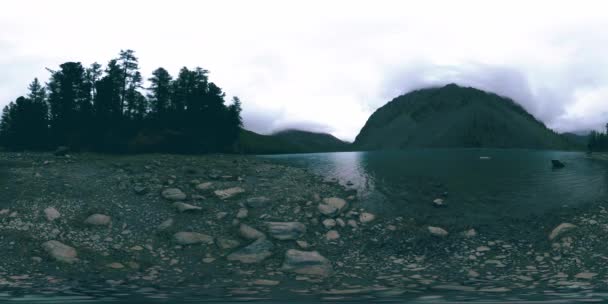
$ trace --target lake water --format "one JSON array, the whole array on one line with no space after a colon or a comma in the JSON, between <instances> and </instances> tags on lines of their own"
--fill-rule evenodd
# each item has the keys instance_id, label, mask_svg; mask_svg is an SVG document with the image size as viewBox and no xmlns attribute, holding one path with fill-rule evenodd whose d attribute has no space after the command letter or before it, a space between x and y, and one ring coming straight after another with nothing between
<instances>
[{"instance_id":1,"label":"lake water","mask_svg":"<svg viewBox=\"0 0 608 304\"><path fill-rule=\"evenodd\" d=\"M413 149L396 151L299 154L264 156L280 162L306 168L328 180L336 180L343 185L357 190L363 207L379 214L414 218L422 224L437 225L455 229L490 226L495 233L517 221L527 222L529 218L542 216L596 202L605 198L608 190L608 170L605 164L591 159L583 152L484 149ZM447 208L435 208L431 202L437 198L444 198ZM567 165L562 169L552 169L552 159L559 159Z\"/></svg>"}]
</instances>

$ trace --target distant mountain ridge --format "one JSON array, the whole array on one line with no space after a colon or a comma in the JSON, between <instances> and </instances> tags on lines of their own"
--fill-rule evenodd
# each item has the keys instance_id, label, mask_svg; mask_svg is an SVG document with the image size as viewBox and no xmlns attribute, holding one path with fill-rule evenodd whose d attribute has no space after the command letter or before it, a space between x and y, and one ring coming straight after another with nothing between
<instances>
[{"instance_id":1,"label":"distant mountain ridge","mask_svg":"<svg viewBox=\"0 0 608 304\"><path fill-rule=\"evenodd\" d=\"M521 106L508 98L473 88L450 84L442 87L417 90L395 98L372 114L356 138L354 147L361 150L394 149L410 147L465 147L555 149L578 149L579 145L549 129Z\"/></svg>"},{"instance_id":2,"label":"distant mountain ridge","mask_svg":"<svg viewBox=\"0 0 608 304\"><path fill-rule=\"evenodd\" d=\"M297 153L331 152L346 151L352 148L350 144L339 139L330 134L291 129L280 131L270 135L262 135L242 128L236 150L240 153L253 154L274 154Z\"/></svg>"}]
</instances>

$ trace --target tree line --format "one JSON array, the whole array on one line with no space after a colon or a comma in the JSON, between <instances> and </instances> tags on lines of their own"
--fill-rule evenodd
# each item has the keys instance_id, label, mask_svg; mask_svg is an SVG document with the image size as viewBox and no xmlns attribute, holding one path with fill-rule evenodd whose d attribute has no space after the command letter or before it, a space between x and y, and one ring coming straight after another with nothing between
<instances>
[{"instance_id":1,"label":"tree line","mask_svg":"<svg viewBox=\"0 0 608 304\"><path fill-rule=\"evenodd\" d=\"M30 85L28 94L9 103L3 110L0 122L0 145L15 150L42 150L64 145L74 150L110 152L184 152L188 153L227 152L232 151L237 140L242 126L241 114L241 102L238 97L233 97L231 103L227 106L225 94L219 86L209 80L209 71L199 67L192 69L183 66L175 79L166 69L161 67L153 71L146 88L139 70L138 59L132 50L121 50L119 56L109 61L105 67L96 62L87 67L78 62L68 62L61 64L57 70L46 69L50 72L49 82L44 85L36 78Z\"/></svg>"},{"instance_id":2,"label":"tree line","mask_svg":"<svg viewBox=\"0 0 608 304\"><path fill-rule=\"evenodd\" d=\"M591 151L608 151L608 124L606 124L606 133L599 132L595 131L592 131L588 136L588 150Z\"/></svg>"}]
</instances>

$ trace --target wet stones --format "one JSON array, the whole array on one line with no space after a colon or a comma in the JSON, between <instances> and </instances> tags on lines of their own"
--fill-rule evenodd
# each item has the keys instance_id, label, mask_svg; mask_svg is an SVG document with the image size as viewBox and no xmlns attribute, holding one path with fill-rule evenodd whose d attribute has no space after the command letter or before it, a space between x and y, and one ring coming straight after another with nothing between
<instances>
[{"instance_id":1,"label":"wet stones","mask_svg":"<svg viewBox=\"0 0 608 304\"><path fill-rule=\"evenodd\" d=\"M272 237L279 240L294 240L299 238L306 233L306 226L299 222L267 222L268 231L271 236Z\"/></svg>"},{"instance_id":2,"label":"wet stones","mask_svg":"<svg viewBox=\"0 0 608 304\"><path fill-rule=\"evenodd\" d=\"M429 226L427 228L429 232L430 233L435 236L441 237L445 237L449 234L448 233L445 229L439 227Z\"/></svg>"},{"instance_id":3,"label":"wet stones","mask_svg":"<svg viewBox=\"0 0 608 304\"><path fill-rule=\"evenodd\" d=\"M106 226L110 224L111 222L111 217L103 214L93 214L88 217L84 222L85 224L93 226Z\"/></svg>"},{"instance_id":4,"label":"wet stones","mask_svg":"<svg viewBox=\"0 0 608 304\"><path fill-rule=\"evenodd\" d=\"M569 223L562 223L552 230L552 231L549 236L549 240L553 240L556 238L557 238L565 233L574 229L578 227L577 226Z\"/></svg>"},{"instance_id":5,"label":"wet stones","mask_svg":"<svg viewBox=\"0 0 608 304\"><path fill-rule=\"evenodd\" d=\"M282 266L282 270L306 275L327 276L331 275L333 273L333 269L331 265L331 262L316 251L301 251L293 249L289 249L286 253L284 262Z\"/></svg>"},{"instance_id":6,"label":"wet stones","mask_svg":"<svg viewBox=\"0 0 608 304\"><path fill-rule=\"evenodd\" d=\"M49 207L43 210L46 218L49 222L51 222L59 218L60 218L61 215L58 210L53 207Z\"/></svg>"},{"instance_id":7,"label":"wet stones","mask_svg":"<svg viewBox=\"0 0 608 304\"><path fill-rule=\"evenodd\" d=\"M181 202L176 202L172 205L180 212L189 212L202 210L202 208L197 206L196 206Z\"/></svg>"},{"instance_id":8,"label":"wet stones","mask_svg":"<svg viewBox=\"0 0 608 304\"><path fill-rule=\"evenodd\" d=\"M233 187L228 189L218 190L214 191L214 194L219 198L223 200L231 198L246 191L243 188L239 187Z\"/></svg>"},{"instance_id":9,"label":"wet stones","mask_svg":"<svg viewBox=\"0 0 608 304\"><path fill-rule=\"evenodd\" d=\"M274 248L274 244L265 238L260 238L255 241L249 245L228 255L227 258L230 261L238 261L245 264L258 263L264 260L272 255L272 251Z\"/></svg>"},{"instance_id":10,"label":"wet stones","mask_svg":"<svg viewBox=\"0 0 608 304\"><path fill-rule=\"evenodd\" d=\"M58 261L68 263L72 263L77 261L77 253L76 249L72 247L55 240L51 240L46 242L42 244L43 249L53 258Z\"/></svg>"},{"instance_id":11,"label":"wet stones","mask_svg":"<svg viewBox=\"0 0 608 304\"><path fill-rule=\"evenodd\" d=\"M213 237L210 236L205 234L194 232L176 232L173 237L176 243L180 244L181 245L190 245L203 243L206 244L213 244Z\"/></svg>"},{"instance_id":12,"label":"wet stones","mask_svg":"<svg viewBox=\"0 0 608 304\"><path fill-rule=\"evenodd\" d=\"M168 200L173 201L181 201L186 199L187 195L181 190L177 188L166 188L168 189L164 189L161 193L162 197Z\"/></svg>"},{"instance_id":13,"label":"wet stones","mask_svg":"<svg viewBox=\"0 0 608 304\"><path fill-rule=\"evenodd\" d=\"M337 216L339 214L347 207L347 202L343 199L335 197L330 197L332 198L324 198L323 202L318 205L318 211L322 214L331 217Z\"/></svg>"}]
</instances>

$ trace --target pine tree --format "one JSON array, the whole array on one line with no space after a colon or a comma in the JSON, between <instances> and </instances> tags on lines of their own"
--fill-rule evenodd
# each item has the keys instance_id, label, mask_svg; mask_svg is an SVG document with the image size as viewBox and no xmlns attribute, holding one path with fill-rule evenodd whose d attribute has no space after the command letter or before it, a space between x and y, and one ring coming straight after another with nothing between
<instances>
[{"instance_id":1,"label":"pine tree","mask_svg":"<svg viewBox=\"0 0 608 304\"><path fill-rule=\"evenodd\" d=\"M152 74L153 75L149 80L151 84L149 88L148 101L149 99L151 113L151 117L158 124L165 126L167 117L166 117L171 105L171 93L172 78L168 71L161 67L155 70Z\"/></svg>"}]
</instances>

